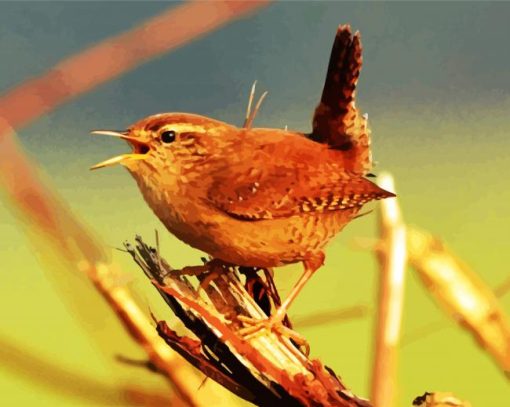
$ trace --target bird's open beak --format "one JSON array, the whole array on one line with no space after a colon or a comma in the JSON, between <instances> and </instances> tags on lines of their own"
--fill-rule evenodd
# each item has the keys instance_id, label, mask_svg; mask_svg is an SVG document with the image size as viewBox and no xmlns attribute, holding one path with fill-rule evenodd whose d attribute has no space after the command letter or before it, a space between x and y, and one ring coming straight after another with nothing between
<instances>
[{"instance_id":1,"label":"bird's open beak","mask_svg":"<svg viewBox=\"0 0 510 407\"><path fill-rule=\"evenodd\" d=\"M96 135L103 135L115 137L125 140L133 147L133 153L119 155L109 159L101 162L95 165L90 168L92 170L105 167L110 166L130 160L146 160L146 155L150 149L148 143L142 141L136 137L129 136L127 131L98 130L95 130L90 133Z\"/></svg>"}]
</instances>

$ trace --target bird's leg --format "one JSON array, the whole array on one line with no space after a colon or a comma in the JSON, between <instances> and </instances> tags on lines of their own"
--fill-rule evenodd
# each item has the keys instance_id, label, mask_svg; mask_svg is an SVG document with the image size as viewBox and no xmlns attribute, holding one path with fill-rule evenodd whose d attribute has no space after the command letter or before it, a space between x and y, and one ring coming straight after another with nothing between
<instances>
[{"instance_id":1,"label":"bird's leg","mask_svg":"<svg viewBox=\"0 0 510 407\"><path fill-rule=\"evenodd\" d=\"M177 270L172 270L172 272L171 273L177 276L196 276L200 275L209 271L209 267L207 263L203 265L191 266L186 266L181 269Z\"/></svg>"},{"instance_id":2,"label":"bird's leg","mask_svg":"<svg viewBox=\"0 0 510 407\"><path fill-rule=\"evenodd\" d=\"M238 316L238 319L245 325L249 325L238 331L241 336L249 337L264 329L275 331L285 336L289 336L293 339L297 339L297 343L302 341L298 338L296 333L296 338L288 333L293 331L289 329L282 330L282 322L286 315L291 304L311 277L320 267L324 261L324 253L317 253L303 261L304 271L300 278L293 288L291 292L275 313L265 320L256 319L244 316Z\"/></svg>"},{"instance_id":3,"label":"bird's leg","mask_svg":"<svg viewBox=\"0 0 510 407\"><path fill-rule=\"evenodd\" d=\"M200 282L199 289L205 290L213 280L217 279L227 271L230 265L218 259L213 259L206 263L207 269L209 271L199 278Z\"/></svg>"}]
</instances>

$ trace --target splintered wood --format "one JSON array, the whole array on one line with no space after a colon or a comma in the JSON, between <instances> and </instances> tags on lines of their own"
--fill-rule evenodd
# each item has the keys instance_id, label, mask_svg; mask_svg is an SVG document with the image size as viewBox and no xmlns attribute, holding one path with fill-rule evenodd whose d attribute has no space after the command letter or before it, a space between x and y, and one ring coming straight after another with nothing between
<instances>
[{"instance_id":1,"label":"splintered wood","mask_svg":"<svg viewBox=\"0 0 510 407\"><path fill-rule=\"evenodd\" d=\"M348 391L335 374L316 360L310 360L301 352L294 342L283 335L265 330L256 335L243 338L237 333L241 326L236 317L240 315L258 319L266 319L267 315L246 289L243 279L237 268L215 265L209 273L189 276L171 268L155 249L150 247L137 237L135 247L125 243L126 248L162 296L174 313L194 336L179 336L163 321L159 321L157 329L160 335L171 347L208 376L239 396L258 405L275 405L282 402L289 406L334 406L369 407L369 402L358 398Z\"/></svg>"}]
</instances>

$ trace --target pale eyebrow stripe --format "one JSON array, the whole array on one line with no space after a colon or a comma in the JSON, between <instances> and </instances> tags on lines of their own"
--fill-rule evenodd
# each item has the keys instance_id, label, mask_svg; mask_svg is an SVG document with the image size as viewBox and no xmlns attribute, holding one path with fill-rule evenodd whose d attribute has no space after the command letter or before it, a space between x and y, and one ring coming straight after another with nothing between
<instances>
[{"instance_id":1,"label":"pale eyebrow stripe","mask_svg":"<svg viewBox=\"0 0 510 407\"><path fill-rule=\"evenodd\" d=\"M173 130L177 133L192 132L204 132L206 131L204 126L182 123L183 124L173 123L175 124L170 124L160 127L162 128L158 131L165 130Z\"/></svg>"}]
</instances>

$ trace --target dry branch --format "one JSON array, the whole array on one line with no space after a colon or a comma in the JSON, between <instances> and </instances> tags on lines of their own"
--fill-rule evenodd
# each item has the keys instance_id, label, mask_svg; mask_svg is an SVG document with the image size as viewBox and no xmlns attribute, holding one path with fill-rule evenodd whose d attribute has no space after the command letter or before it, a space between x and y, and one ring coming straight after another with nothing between
<instances>
[{"instance_id":1,"label":"dry branch","mask_svg":"<svg viewBox=\"0 0 510 407\"><path fill-rule=\"evenodd\" d=\"M197 339L185 336L181 337L171 330L163 320L158 323L158 331L168 344L204 373L237 395L257 405L269 406L283 404L287 406L330 406L369 407L369 403L351 394L335 374L316 360L311 360L301 353L293 342L284 336L272 332L264 331L254 337L243 338L237 333L241 326L237 319L239 315L260 319L267 317L246 289L244 280L237 268L218 265L212 266L207 277L209 283L203 292L199 288L201 276L186 276L170 267L154 248L148 247L139 236L136 240L136 248L126 244L128 250L175 314Z\"/></svg>"},{"instance_id":2,"label":"dry branch","mask_svg":"<svg viewBox=\"0 0 510 407\"><path fill-rule=\"evenodd\" d=\"M394 402L394 391L396 383L397 357L403 306L406 262L406 229L402 219L397 198L385 199L380 203L379 224L381 238L376 247L376 252L380 266L378 304L376 322L375 354L372 374L371 393L371 399L376 407L391 407ZM388 174L381 174L379 178L379 185L386 190L394 191L394 185L393 178Z\"/></svg>"}]
</instances>

